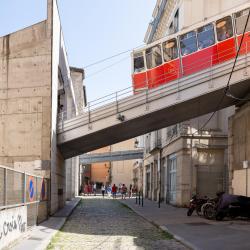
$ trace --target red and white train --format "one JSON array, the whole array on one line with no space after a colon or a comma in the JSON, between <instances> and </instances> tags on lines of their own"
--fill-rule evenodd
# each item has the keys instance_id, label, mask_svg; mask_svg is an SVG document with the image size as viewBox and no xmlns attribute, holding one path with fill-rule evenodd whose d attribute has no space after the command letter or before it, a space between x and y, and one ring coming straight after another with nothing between
<instances>
[{"instance_id":1,"label":"red and white train","mask_svg":"<svg viewBox=\"0 0 250 250\"><path fill-rule=\"evenodd\" d=\"M248 4L234 10L234 12L230 11L217 16L206 21L166 37L137 50L134 50L132 54L132 62L133 74L132 72L133 87L135 92L156 87L170 82L177 79L194 73L234 58L235 57L240 44L250 8L250 4ZM240 52L240 55L250 52L250 20L249 20Z\"/></svg>"}]
</instances>

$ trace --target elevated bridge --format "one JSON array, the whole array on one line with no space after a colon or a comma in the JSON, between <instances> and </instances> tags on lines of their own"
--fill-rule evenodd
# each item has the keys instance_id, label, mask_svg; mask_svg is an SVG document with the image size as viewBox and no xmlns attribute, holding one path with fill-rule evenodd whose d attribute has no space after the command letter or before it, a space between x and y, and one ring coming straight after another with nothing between
<instances>
[{"instance_id":1,"label":"elevated bridge","mask_svg":"<svg viewBox=\"0 0 250 250\"><path fill-rule=\"evenodd\" d=\"M83 164L89 164L101 162L116 161L120 161L138 159L143 159L143 150L141 149L137 150L133 150L121 151L112 152L100 153L93 153L85 154L80 156L80 163Z\"/></svg>"},{"instance_id":2,"label":"elevated bridge","mask_svg":"<svg viewBox=\"0 0 250 250\"><path fill-rule=\"evenodd\" d=\"M90 103L87 111L83 114L72 119L63 121L58 124L57 138L58 145L65 159L88 152L98 148L116 143L122 141L193 118L230 106L234 105L238 102L231 97L225 96L219 106L217 105L222 97L233 66L234 60L230 60L221 64L216 65L194 74L186 76L165 85L152 89L146 89L143 92L134 94L132 88L122 92L118 92L114 94L98 100L94 103ZM230 82L230 92L239 98L244 98L248 93L250 89L250 54L239 56L235 69Z\"/></svg>"}]
</instances>

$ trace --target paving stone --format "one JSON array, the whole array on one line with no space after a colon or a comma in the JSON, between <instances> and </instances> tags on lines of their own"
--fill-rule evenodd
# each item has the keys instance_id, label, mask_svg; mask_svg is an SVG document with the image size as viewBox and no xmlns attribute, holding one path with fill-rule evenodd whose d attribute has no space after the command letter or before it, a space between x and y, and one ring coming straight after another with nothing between
<instances>
[{"instance_id":1,"label":"paving stone","mask_svg":"<svg viewBox=\"0 0 250 250\"><path fill-rule=\"evenodd\" d=\"M116 200L105 198L105 199L98 197L84 197L67 221L64 226L52 240L48 248L52 250L63 249L71 250L70 249L79 250L77 249L92 250L111 250L115 249L124 250L158 250L160 249L183 250L187 248L153 225L145 220Z\"/></svg>"}]
</instances>

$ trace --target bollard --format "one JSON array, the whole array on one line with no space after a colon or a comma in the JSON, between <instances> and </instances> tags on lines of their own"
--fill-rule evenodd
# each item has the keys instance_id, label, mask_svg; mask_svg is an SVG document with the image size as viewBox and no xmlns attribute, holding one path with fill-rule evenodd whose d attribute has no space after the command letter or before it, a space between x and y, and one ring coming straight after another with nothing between
<instances>
[{"instance_id":1,"label":"bollard","mask_svg":"<svg viewBox=\"0 0 250 250\"><path fill-rule=\"evenodd\" d=\"M137 191L136 193L136 205L137 203Z\"/></svg>"},{"instance_id":2,"label":"bollard","mask_svg":"<svg viewBox=\"0 0 250 250\"><path fill-rule=\"evenodd\" d=\"M139 192L139 206L140 204L140 190Z\"/></svg>"},{"instance_id":3,"label":"bollard","mask_svg":"<svg viewBox=\"0 0 250 250\"><path fill-rule=\"evenodd\" d=\"M143 206L143 191L142 193L142 208Z\"/></svg>"}]
</instances>

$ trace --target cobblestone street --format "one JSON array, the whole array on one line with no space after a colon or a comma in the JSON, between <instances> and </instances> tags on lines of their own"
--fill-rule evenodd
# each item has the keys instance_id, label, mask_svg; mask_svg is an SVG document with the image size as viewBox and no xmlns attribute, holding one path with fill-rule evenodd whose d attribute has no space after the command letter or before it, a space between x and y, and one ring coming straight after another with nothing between
<instances>
[{"instance_id":1,"label":"cobblestone street","mask_svg":"<svg viewBox=\"0 0 250 250\"><path fill-rule=\"evenodd\" d=\"M107 250L116 249L128 250L137 249L181 249L179 250L186 249L182 244L176 241L170 236L142 218L118 201L107 198L103 199L99 197L84 197L59 233L56 234L49 246L48 249L93 249Z\"/></svg>"}]
</instances>

